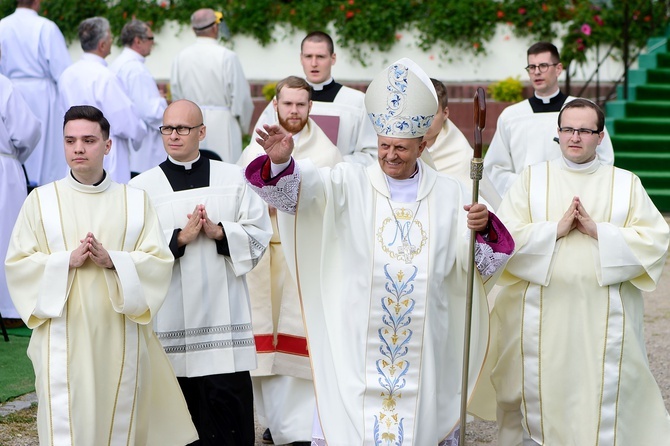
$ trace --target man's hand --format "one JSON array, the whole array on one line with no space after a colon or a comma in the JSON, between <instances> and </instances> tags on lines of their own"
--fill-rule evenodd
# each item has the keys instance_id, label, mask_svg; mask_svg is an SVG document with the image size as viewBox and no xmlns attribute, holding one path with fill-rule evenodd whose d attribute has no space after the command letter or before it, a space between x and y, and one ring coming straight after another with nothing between
<instances>
[{"instance_id":1,"label":"man's hand","mask_svg":"<svg viewBox=\"0 0 670 446\"><path fill-rule=\"evenodd\" d=\"M69 266L71 268L77 268L83 265L89 256L88 245L87 237L82 240L80 240L81 244L74 250L72 252L70 257Z\"/></svg>"},{"instance_id":2,"label":"man's hand","mask_svg":"<svg viewBox=\"0 0 670 446\"><path fill-rule=\"evenodd\" d=\"M76 249L72 251L69 264L70 268L77 268L82 266L89 257L97 266L105 268L113 268L114 265L108 252L99 241L95 238L94 234L89 232L81 242L81 243Z\"/></svg>"},{"instance_id":3,"label":"man's hand","mask_svg":"<svg viewBox=\"0 0 670 446\"><path fill-rule=\"evenodd\" d=\"M95 237L92 233L88 233L87 237L89 256L94 263L100 267L105 268L113 268L114 265L108 252L103 246Z\"/></svg>"},{"instance_id":4,"label":"man's hand","mask_svg":"<svg viewBox=\"0 0 670 446\"><path fill-rule=\"evenodd\" d=\"M202 230L208 238L216 240L222 240L224 237L224 233L223 228L209 219L204 205L201 205L201 222Z\"/></svg>"},{"instance_id":5,"label":"man's hand","mask_svg":"<svg viewBox=\"0 0 670 446\"><path fill-rule=\"evenodd\" d=\"M594 239L598 240L598 236L596 223L592 220L588 213L587 213L578 197L575 197L577 214L575 219L576 225L576 229L584 234L588 235Z\"/></svg>"},{"instance_id":6,"label":"man's hand","mask_svg":"<svg viewBox=\"0 0 670 446\"><path fill-rule=\"evenodd\" d=\"M468 211L467 217L468 221L467 225L469 229L474 230L478 232L485 230L488 222L489 217L489 213L487 208L484 204L478 203L473 204L464 206L464 210Z\"/></svg>"},{"instance_id":7,"label":"man's hand","mask_svg":"<svg viewBox=\"0 0 670 446\"><path fill-rule=\"evenodd\" d=\"M190 243L196 239L202 228L202 218L200 208L204 209L204 205L196 205L196 206L191 214L187 214L188 221L184 228L178 233L177 242L178 247L181 247Z\"/></svg>"},{"instance_id":8,"label":"man's hand","mask_svg":"<svg viewBox=\"0 0 670 446\"><path fill-rule=\"evenodd\" d=\"M260 129L255 129L259 137L255 141L262 146L272 162L275 164L282 164L289 161L294 147L294 143L292 138L292 134L287 132L278 125L269 125L265 124L263 127L264 131Z\"/></svg>"},{"instance_id":9,"label":"man's hand","mask_svg":"<svg viewBox=\"0 0 670 446\"><path fill-rule=\"evenodd\" d=\"M574 197L569 207L561 219L558 223L557 228L557 233L556 240L557 240L565 236L576 227L577 223L576 219L578 211L577 212L577 207L579 203L579 197Z\"/></svg>"}]
</instances>

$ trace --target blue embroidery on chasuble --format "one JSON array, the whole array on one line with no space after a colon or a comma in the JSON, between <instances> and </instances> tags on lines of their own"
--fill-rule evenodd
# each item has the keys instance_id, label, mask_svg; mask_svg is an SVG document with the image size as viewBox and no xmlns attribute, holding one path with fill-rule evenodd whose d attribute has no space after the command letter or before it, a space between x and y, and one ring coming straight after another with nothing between
<instances>
[{"instance_id":1,"label":"blue embroidery on chasuble","mask_svg":"<svg viewBox=\"0 0 670 446\"><path fill-rule=\"evenodd\" d=\"M414 422L417 402L425 307L427 256L421 255L427 242L428 238L418 215L413 214L418 208L395 207L390 217L391 210L385 202L383 212L377 216L377 239L378 245L375 264L376 271L370 313L368 372L369 400L366 404L372 414L373 428L372 433L375 445L400 445L413 442ZM420 215L427 219L427 209Z\"/></svg>"}]
</instances>

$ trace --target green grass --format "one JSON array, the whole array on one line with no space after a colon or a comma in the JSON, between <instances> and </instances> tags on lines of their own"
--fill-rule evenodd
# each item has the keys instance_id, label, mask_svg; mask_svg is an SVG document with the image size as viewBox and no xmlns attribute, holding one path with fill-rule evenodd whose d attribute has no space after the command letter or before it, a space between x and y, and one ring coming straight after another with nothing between
<instances>
[{"instance_id":1,"label":"green grass","mask_svg":"<svg viewBox=\"0 0 670 446\"><path fill-rule=\"evenodd\" d=\"M34 391L34 383L35 379L32 364L26 353L30 337L10 335L10 342L5 342L0 336L0 402L4 402L12 398Z\"/></svg>"}]
</instances>

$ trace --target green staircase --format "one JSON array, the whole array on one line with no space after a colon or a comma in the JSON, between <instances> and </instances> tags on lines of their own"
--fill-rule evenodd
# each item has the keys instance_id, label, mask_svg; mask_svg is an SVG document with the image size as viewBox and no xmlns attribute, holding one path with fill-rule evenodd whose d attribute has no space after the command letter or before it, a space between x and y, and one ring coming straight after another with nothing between
<instances>
[{"instance_id":1,"label":"green staircase","mask_svg":"<svg viewBox=\"0 0 670 446\"><path fill-rule=\"evenodd\" d=\"M615 154L615 165L633 172L639 176L644 186L659 210L670 213L670 55L667 37L649 39L648 44L648 52L640 56L638 69L629 71L628 82L628 100L613 100L606 104L606 124L612 140ZM623 98L623 88L619 86L618 97Z\"/></svg>"}]
</instances>

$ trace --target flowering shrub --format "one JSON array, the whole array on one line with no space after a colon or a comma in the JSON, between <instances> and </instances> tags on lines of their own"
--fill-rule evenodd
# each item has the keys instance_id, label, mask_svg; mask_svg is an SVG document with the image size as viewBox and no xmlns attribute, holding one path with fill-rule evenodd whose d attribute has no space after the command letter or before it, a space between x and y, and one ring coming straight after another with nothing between
<instances>
[{"instance_id":1,"label":"flowering shrub","mask_svg":"<svg viewBox=\"0 0 670 446\"><path fill-rule=\"evenodd\" d=\"M665 0L471 0L213 0L42 0L42 14L56 22L68 40L76 39L78 22L88 17L101 14L109 19L116 36L128 20L135 18L149 22L156 32L169 19L188 26L192 12L199 8L210 7L223 12L231 33L253 36L262 46L272 42L275 25L280 24L298 32L334 29L338 36L337 46L348 48L363 65L368 51L387 51L409 28L418 31L418 47L423 50L436 49L447 55L454 49L467 50L475 54L486 52L486 45L494 36L496 24L505 23L511 26L513 34L529 41L562 39L561 51L564 64L585 62L587 51L600 44L613 45L620 51L623 46L622 30L626 19L630 21L630 44L641 48L650 36L665 29L669 23ZM15 0L0 0L0 18L10 13L15 9ZM623 13L625 4L629 8L628 18Z\"/></svg>"},{"instance_id":2,"label":"flowering shrub","mask_svg":"<svg viewBox=\"0 0 670 446\"><path fill-rule=\"evenodd\" d=\"M509 78L490 84L487 89L488 94L495 100L501 102L519 102L523 100L523 85L518 77L507 77Z\"/></svg>"}]
</instances>

